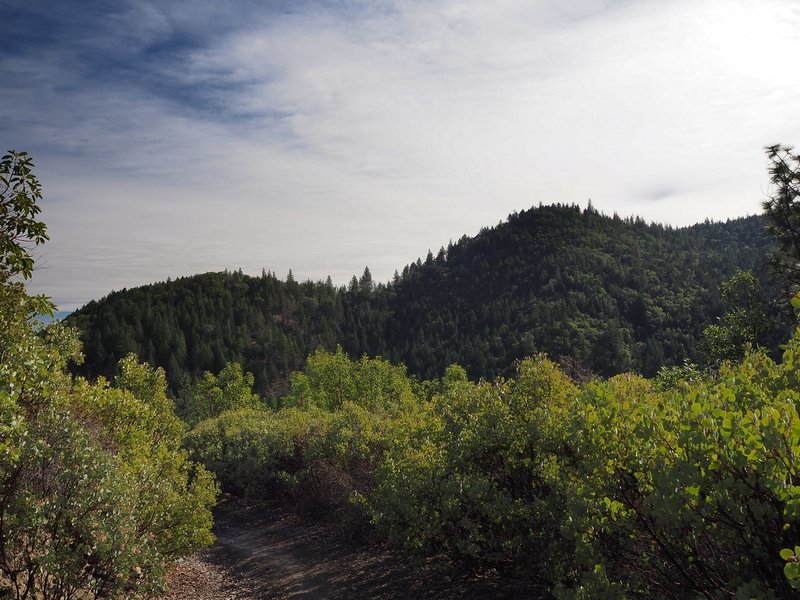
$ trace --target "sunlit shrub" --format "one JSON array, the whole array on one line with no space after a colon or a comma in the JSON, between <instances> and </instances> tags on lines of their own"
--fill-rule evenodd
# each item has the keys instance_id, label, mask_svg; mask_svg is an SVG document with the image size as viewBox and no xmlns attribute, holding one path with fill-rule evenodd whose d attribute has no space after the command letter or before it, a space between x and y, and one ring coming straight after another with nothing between
<instances>
[{"instance_id":1,"label":"sunlit shrub","mask_svg":"<svg viewBox=\"0 0 800 600\"><path fill-rule=\"evenodd\" d=\"M284 500L290 496L299 473L305 469L304 453L309 437L326 424L323 413L285 409L277 413L263 409L242 409L228 412L202 422L189 433L185 443L193 458L203 464L216 475L223 489L229 492L247 495L265 501Z\"/></svg>"},{"instance_id":2,"label":"sunlit shrub","mask_svg":"<svg viewBox=\"0 0 800 600\"><path fill-rule=\"evenodd\" d=\"M102 380L95 383L72 379L66 371L66 360L79 358L79 345L75 333L56 324L39 336L28 318L36 301L27 297L21 287L0 282L0 311L5 328L0 336L0 377L4 383L0 401L3 419L0 448L4 449L0 479L0 581L14 598L137 597L159 590L165 563L190 553L212 541L210 507L216 498L213 481L206 471L190 463L181 447L183 429L166 397L163 373L126 358L117 389Z\"/></svg>"},{"instance_id":3,"label":"sunlit shrub","mask_svg":"<svg viewBox=\"0 0 800 600\"><path fill-rule=\"evenodd\" d=\"M563 470L572 460L565 441L567 408L577 389L551 362L541 357L520 363L517 381L470 383L455 377L445 385L445 391L405 423L378 470L379 485L372 499L373 521L393 539L412 548L443 552L478 569L497 568L509 575L524 570L549 578L557 577L569 564L570 547L561 535L561 512L571 479Z\"/></svg>"},{"instance_id":4,"label":"sunlit shrub","mask_svg":"<svg viewBox=\"0 0 800 600\"><path fill-rule=\"evenodd\" d=\"M725 365L713 381L697 381L656 395L643 380L612 380L586 389L573 434L580 442L583 503L572 516L585 553L587 573L593 563L602 565L601 578L614 584L620 594L638 594L653 598L695 597L780 598L792 595L779 553L797 544L800 515L797 454L800 449L800 422L797 411L800 398L796 357L800 340L796 334L779 366L759 352L749 356L739 365Z\"/></svg>"}]
</instances>

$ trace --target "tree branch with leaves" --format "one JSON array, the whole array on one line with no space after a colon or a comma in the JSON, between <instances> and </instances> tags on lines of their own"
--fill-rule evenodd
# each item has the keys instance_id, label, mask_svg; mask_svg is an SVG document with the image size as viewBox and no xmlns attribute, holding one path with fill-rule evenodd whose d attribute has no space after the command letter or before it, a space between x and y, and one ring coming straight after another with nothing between
<instances>
[{"instance_id":1,"label":"tree branch with leaves","mask_svg":"<svg viewBox=\"0 0 800 600\"><path fill-rule=\"evenodd\" d=\"M0 277L7 277L19 274L26 279L31 277L35 261L27 248L31 245L40 245L49 239L45 224L36 219L42 208L36 203L41 200L42 196L40 183L32 171L33 165L31 157L25 152L18 152L11 150L0 159Z\"/></svg>"}]
</instances>

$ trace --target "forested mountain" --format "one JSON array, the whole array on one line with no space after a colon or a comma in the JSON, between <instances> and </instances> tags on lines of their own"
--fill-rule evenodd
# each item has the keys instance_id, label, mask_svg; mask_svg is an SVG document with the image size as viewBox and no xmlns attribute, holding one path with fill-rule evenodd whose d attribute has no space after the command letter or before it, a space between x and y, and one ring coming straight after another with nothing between
<instances>
[{"instance_id":1,"label":"forested mountain","mask_svg":"<svg viewBox=\"0 0 800 600\"><path fill-rule=\"evenodd\" d=\"M133 350L143 360L166 369L174 393L203 371L220 371L228 361L238 361L255 375L257 391L268 396L285 389L288 373L301 367L309 353L319 347L331 350L339 343L351 356L378 355L406 364L410 372L423 378L440 377L447 365L459 362L473 379L508 373L516 360L541 350L556 359L569 356L573 362L605 375L631 369L649 375L662 366L696 358L702 330L722 313L719 284L738 268L753 268L760 272L768 241L761 216L678 228L601 215L596 210L554 204L512 214L506 221L409 264L387 284L374 284L368 269L345 288L325 282L282 281L270 272L254 278L238 272L209 273L112 293L72 314L67 322L81 329L87 362L80 368L88 375L112 374L119 359Z\"/></svg>"}]
</instances>

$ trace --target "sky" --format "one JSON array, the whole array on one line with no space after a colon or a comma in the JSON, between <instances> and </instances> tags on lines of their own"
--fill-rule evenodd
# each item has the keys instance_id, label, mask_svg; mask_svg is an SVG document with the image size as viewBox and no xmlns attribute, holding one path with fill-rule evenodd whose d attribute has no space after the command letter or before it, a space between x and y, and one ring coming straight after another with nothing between
<instances>
[{"instance_id":1,"label":"sky","mask_svg":"<svg viewBox=\"0 0 800 600\"><path fill-rule=\"evenodd\" d=\"M144 1L0 0L0 145L32 154L43 189L42 214L52 240L35 251L38 262L29 290L50 295L62 310L72 310L111 291L199 272L239 269L257 275L264 269L303 280L330 277L340 285L369 267L375 280L383 281L418 257L539 203L593 204L597 210L680 226L756 214L769 190L764 145L800 143L800 81L795 74L800 52L800 3L795 0L408 0Z\"/></svg>"}]
</instances>

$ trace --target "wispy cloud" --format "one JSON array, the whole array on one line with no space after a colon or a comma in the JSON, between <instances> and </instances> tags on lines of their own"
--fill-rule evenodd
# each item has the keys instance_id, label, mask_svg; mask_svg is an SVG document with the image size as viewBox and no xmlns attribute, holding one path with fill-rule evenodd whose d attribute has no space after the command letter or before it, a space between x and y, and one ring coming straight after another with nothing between
<instances>
[{"instance_id":1,"label":"wispy cloud","mask_svg":"<svg viewBox=\"0 0 800 600\"><path fill-rule=\"evenodd\" d=\"M67 309L115 288L225 266L258 273L263 265L282 274L292 267L296 276L346 281L367 264L380 280L419 255L538 202L585 202L589 197L599 209L678 224L757 213L766 181L762 145L800 140L800 123L793 114L800 101L800 83L790 76L800 47L800 15L791 0L541 1L408 1L373 2L110 3L15 3L10 49L0 59L0 141L34 154L45 189L45 214L53 239L32 287L52 294Z\"/></svg>"}]
</instances>

